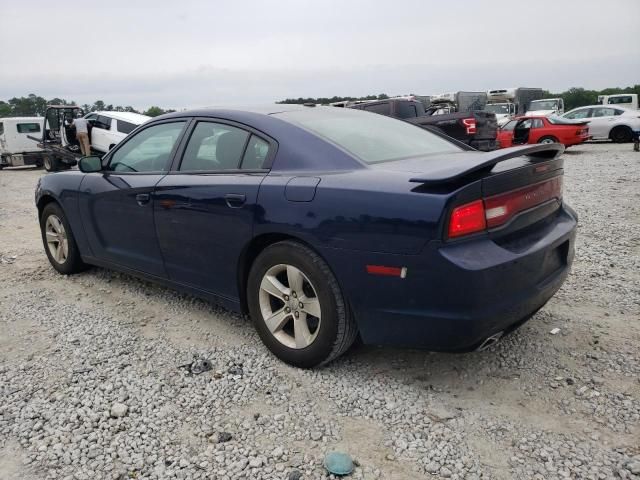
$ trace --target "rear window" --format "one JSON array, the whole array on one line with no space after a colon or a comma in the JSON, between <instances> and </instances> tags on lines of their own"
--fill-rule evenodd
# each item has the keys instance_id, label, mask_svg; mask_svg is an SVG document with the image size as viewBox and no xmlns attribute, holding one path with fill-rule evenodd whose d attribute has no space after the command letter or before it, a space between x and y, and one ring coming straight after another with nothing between
<instances>
[{"instance_id":1,"label":"rear window","mask_svg":"<svg viewBox=\"0 0 640 480\"><path fill-rule=\"evenodd\" d=\"M402 121L381 115L370 115L354 109L337 109L333 107L318 107L314 109L284 112L275 115L284 120L301 127L337 145L365 163L371 164L441 153L461 152L460 148L444 139L421 128Z\"/></svg>"},{"instance_id":2,"label":"rear window","mask_svg":"<svg viewBox=\"0 0 640 480\"><path fill-rule=\"evenodd\" d=\"M553 115L547 117L547 119L550 123L555 124L574 124L579 123L579 120L574 120L567 118L560 117Z\"/></svg>"},{"instance_id":3,"label":"rear window","mask_svg":"<svg viewBox=\"0 0 640 480\"><path fill-rule=\"evenodd\" d=\"M129 134L131 132L136 128L136 125L132 123L126 122L121 120L117 120L117 131L121 133Z\"/></svg>"},{"instance_id":4,"label":"rear window","mask_svg":"<svg viewBox=\"0 0 640 480\"><path fill-rule=\"evenodd\" d=\"M398 110L398 118L414 118L418 116L417 111L415 105L409 102L404 102L400 101L402 102L397 102Z\"/></svg>"},{"instance_id":5,"label":"rear window","mask_svg":"<svg viewBox=\"0 0 640 480\"><path fill-rule=\"evenodd\" d=\"M17 129L18 133L37 133L41 131L40 124L38 123L18 123L17 125Z\"/></svg>"},{"instance_id":6,"label":"rear window","mask_svg":"<svg viewBox=\"0 0 640 480\"><path fill-rule=\"evenodd\" d=\"M371 112L376 113L383 115L390 115L390 104L388 103L383 103L381 104L367 105L363 107L363 109Z\"/></svg>"}]
</instances>

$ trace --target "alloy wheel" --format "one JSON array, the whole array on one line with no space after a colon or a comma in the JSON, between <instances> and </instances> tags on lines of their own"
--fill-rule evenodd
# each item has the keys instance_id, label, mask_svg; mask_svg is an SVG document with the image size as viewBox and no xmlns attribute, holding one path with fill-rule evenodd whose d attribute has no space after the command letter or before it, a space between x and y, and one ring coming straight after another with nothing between
<instances>
[{"instance_id":1,"label":"alloy wheel","mask_svg":"<svg viewBox=\"0 0 640 480\"><path fill-rule=\"evenodd\" d=\"M67 234L63 224L59 217L55 215L49 215L45 224L45 235L48 248L52 258L59 264L63 264L67 259L69 250Z\"/></svg>"},{"instance_id":2,"label":"alloy wheel","mask_svg":"<svg viewBox=\"0 0 640 480\"><path fill-rule=\"evenodd\" d=\"M274 338L287 347L294 349L300 349L305 348L312 344L318 334L321 321L321 306L316 290L306 275L299 269L291 265L279 264L268 269L261 280L259 295L259 303L262 319Z\"/></svg>"}]
</instances>

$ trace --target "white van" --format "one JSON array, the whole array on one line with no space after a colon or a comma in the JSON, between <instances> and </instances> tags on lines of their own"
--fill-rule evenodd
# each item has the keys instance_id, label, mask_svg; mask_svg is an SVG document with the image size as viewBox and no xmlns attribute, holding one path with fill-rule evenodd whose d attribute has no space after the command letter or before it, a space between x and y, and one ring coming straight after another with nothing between
<instances>
[{"instance_id":1,"label":"white van","mask_svg":"<svg viewBox=\"0 0 640 480\"><path fill-rule=\"evenodd\" d=\"M121 141L132 131L140 125L151 119L151 117L131 112L103 111L95 111L84 116L91 126L90 139L92 149L102 153L107 153L110 149Z\"/></svg>"},{"instance_id":2,"label":"white van","mask_svg":"<svg viewBox=\"0 0 640 480\"><path fill-rule=\"evenodd\" d=\"M44 151L37 146L37 141L28 137L30 136L38 138L42 136L42 130L44 122L44 117L8 117L6 118L0 118L0 169L9 166L23 166L28 165L41 166L43 161L42 153Z\"/></svg>"},{"instance_id":3,"label":"white van","mask_svg":"<svg viewBox=\"0 0 640 480\"><path fill-rule=\"evenodd\" d=\"M617 107L621 107L634 110L638 110L639 106L637 94L616 94L612 95L606 95L598 96L598 103L605 105L613 105Z\"/></svg>"}]
</instances>

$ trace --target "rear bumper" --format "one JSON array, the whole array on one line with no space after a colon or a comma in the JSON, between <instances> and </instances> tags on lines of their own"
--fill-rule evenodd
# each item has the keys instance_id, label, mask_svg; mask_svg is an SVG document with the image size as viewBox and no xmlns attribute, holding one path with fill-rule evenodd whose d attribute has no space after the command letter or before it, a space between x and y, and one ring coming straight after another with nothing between
<instances>
[{"instance_id":1,"label":"rear bumper","mask_svg":"<svg viewBox=\"0 0 640 480\"><path fill-rule=\"evenodd\" d=\"M536 233L534 243L519 251L512 251L485 237L452 244L430 243L421 254L416 256L356 253L350 252L349 257L329 258L354 312L363 341L370 344L398 345L424 348L435 351L466 351L475 349L490 335L511 330L522 324L548 301L562 285L569 273L573 258L577 217L568 207L563 206L553 221ZM364 264L373 264L407 267L407 278L371 276L365 273Z\"/></svg>"}]
</instances>

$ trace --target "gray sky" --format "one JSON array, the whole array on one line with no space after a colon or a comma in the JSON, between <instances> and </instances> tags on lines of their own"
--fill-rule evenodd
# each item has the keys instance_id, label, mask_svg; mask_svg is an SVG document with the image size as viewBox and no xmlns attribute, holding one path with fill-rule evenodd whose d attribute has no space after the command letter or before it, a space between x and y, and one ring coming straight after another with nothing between
<instances>
[{"instance_id":1,"label":"gray sky","mask_svg":"<svg viewBox=\"0 0 640 480\"><path fill-rule=\"evenodd\" d=\"M540 87L556 91L575 86L594 88L640 84L640 0L589 1L585 0L486 1L462 0L432 1L406 0L385 1L329 0L216 1L166 0L43 1L0 1L0 99L34 93L50 98L55 96L89 104L100 98L107 103L145 107L152 105L177 108L236 103L272 102L286 97L414 93L422 94L519 86Z\"/></svg>"}]
</instances>

